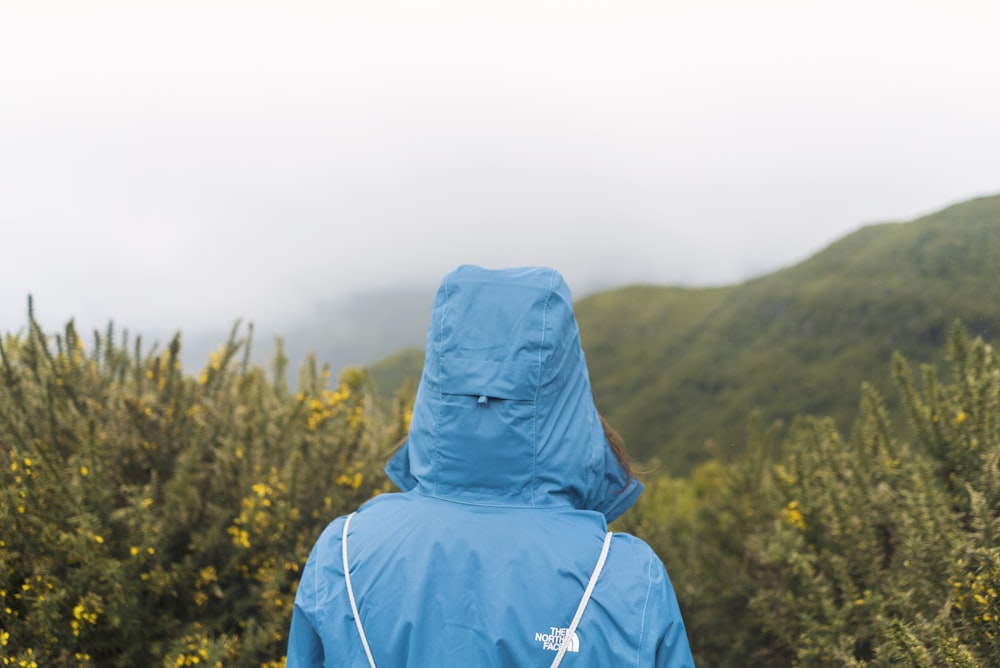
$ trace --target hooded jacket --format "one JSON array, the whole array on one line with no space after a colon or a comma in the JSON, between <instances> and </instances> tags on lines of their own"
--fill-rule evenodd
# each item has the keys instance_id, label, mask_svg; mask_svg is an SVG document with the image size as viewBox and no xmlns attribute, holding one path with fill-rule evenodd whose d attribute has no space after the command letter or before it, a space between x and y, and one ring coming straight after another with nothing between
<instances>
[{"instance_id":1,"label":"hooded jacket","mask_svg":"<svg viewBox=\"0 0 1000 668\"><path fill-rule=\"evenodd\" d=\"M373 662L380 667L417 666L548 667L565 641L562 666L694 666L680 612L666 569L647 544L628 534L613 533L602 569L571 640L564 639L602 551L609 523L636 502L643 485L626 475L607 442L594 403L568 287L559 273L547 268L492 270L463 265L444 278L434 300L423 369L407 439L385 469L403 493L378 495L350 517L346 548L351 594L345 581L344 516L333 521L319 537L304 569L297 589L286 666L371 666L358 627L364 632Z\"/></svg>"}]
</instances>

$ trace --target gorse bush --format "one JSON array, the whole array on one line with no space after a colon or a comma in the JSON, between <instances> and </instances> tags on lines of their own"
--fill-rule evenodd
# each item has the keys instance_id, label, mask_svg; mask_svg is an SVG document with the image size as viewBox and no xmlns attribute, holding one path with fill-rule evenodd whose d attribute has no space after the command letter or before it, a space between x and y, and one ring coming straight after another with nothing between
<instances>
[{"instance_id":1,"label":"gorse bush","mask_svg":"<svg viewBox=\"0 0 1000 668\"><path fill-rule=\"evenodd\" d=\"M363 372L349 369L336 383L310 359L301 370L296 391L285 384L285 361L280 352L270 373L249 362L249 342L230 337L196 377L181 372L177 337L161 352L142 352L141 340L116 342L111 327L88 348L70 323L60 335L47 336L31 318L27 334L5 336L0 354L0 666L281 665L298 576L315 538L330 519L348 511L385 487L380 463L388 442L399 436L399 420L384 423L374 416Z\"/></svg>"},{"instance_id":2,"label":"gorse bush","mask_svg":"<svg viewBox=\"0 0 1000 668\"><path fill-rule=\"evenodd\" d=\"M374 401L365 372L349 369L337 379L308 359L293 390L284 381L287 363L280 351L270 370L250 363L249 342L233 335L195 376L181 372L177 338L163 350L143 352L141 341L116 340L110 328L86 346L70 323L59 335L46 335L30 317L27 332L0 339L0 666L280 666L297 580L314 540L329 520L389 487L381 470L388 450L407 430L412 389L389 406ZM931 366L914 370L898 355L892 368L904 414L890 416L878 392L866 385L861 392L859 419L847 436L829 418L799 417L786 428L750 417L745 455L736 462L709 461L684 479L651 478L646 493L618 525L647 539L670 569L698 664L711 667L832 666L1000 666L1000 361L993 348L956 327L949 341L950 378L943 382ZM902 440L892 422L908 422L911 436Z\"/></svg>"},{"instance_id":3,"label":"gorse bush","mask_svg":"<svg viewBox=\"0 0 1000 668\"><path fill-rule=\"evenodd\" d=\"M911 428L912 439L897 442L881 399L868 385L862 391L860 416L849 438L844 438L829 419L798 418L779 443L775 428L766 433L752 420L747 457L729 466L710 464L685 481L656 480L631 521L663 556L676 583L697 660L704 666L1000 666L1000 654L1000 362L995 351L981 340L970 342L958 326L949 340L952 381L943 384L932 367L922 367L919 388L905 359L897 355L892 369ZM671 511L668 495L676 499L698 499Z\"/></svg>"}]
</instances>

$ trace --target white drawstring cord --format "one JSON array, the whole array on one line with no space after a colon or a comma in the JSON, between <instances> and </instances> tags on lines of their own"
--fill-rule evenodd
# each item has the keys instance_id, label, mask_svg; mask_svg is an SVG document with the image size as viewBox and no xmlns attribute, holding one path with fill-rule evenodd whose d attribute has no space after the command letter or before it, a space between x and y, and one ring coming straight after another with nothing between
<instances>
[{"instance_id":1,"label":"white drawstring cord","mask_svg":"<svg viewBox=\"0 0 1000 668\"><path fill-rule=\"evenodd\" d=\"M593 592L604 565L611 544L612 532L608 531L606 535L598 562L592 574L582 598L557 654L551 665L551 668L558 668L575 634L576 630Z\"/></svg>"},{"instance_id":2,"label":"white drawstring cord","mask_svg":"<svg viewBox=\"0 0 1000 668\"><path fill-rule=\"evenodd\" d=\"M376 666L361 621L356 603L350 578L347 543L348 532L349 524L355 513L351 513L345 520L342 536L342 555L345 581L349 600L360 638L371 668L376 668Z\"/></svg>"}]
</instances>

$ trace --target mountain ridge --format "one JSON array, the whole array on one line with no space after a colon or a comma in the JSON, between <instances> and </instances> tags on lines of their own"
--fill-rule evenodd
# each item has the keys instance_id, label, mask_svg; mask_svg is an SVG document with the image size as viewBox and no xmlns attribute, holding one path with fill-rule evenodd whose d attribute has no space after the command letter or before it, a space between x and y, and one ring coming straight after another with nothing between
<instances>
[{"instance_id":1,"label":"mountain ridge","mask_svg":"<svg viewBox=\"0 0 1000 668\"><path fill-rule=\"evenodd\" d=\"M884 223L860 228L800 263L730 288L711 312L697 324L699 340L682 347L680 356L661 364L635 368L622 361L622 352L592 360L595 395L610 419L617 420L634 450L644 458L662 453L655 441L672 443L669 452L682 454L691 464L711 454L705 443L714 439L717 447L739 449L745 417L752 409L761 408L765 418L787 420L802 413L832 415L844 429L856 411L837 394L853 398L860 383L870 381L888 397L889 360L896 349L919 363L941 360L948 329L955 320L962 320L971 335L991 339L1000 321L1000 287L987 268L1000 265L1000 195L958 204L907 223ZM594 322L603 316L584 298L576 308L583 333L595 347ZM635 373L639 391L626 397L607 390L621 373ZM667 425L673 402L683 411L698 414L697 423L716 427L693 429L691 415L679 420L680 436L670 432ZM658 375L681 372L682 384L658 382ZM620 313L625 322L638 322L638 317Z\"/></svg>"}]
</instances>

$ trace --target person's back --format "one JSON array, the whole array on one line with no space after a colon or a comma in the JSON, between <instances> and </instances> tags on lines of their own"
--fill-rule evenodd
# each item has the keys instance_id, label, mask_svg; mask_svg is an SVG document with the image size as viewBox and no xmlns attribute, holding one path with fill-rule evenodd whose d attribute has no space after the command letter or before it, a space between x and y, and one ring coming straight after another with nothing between
<instances>
[{"instance_id":1,"label":"person's back","mask_svg":"<svg viewBox=\"0 0 1000 668\"><path fill-rule=\"evenodd\" d=\"M558 655L564 666L693 666L680 613L665 569L647 544L629 535L607 533L607 523L633 504L642 486L628 475L609 445L594 406L568 290L557 272L546 268L493 271L463 266L445 278L435 300L424 368L408 439L386 470L405 493L379 495L350 516L332 521L317 542L300 580L289 643L288 666L549 666Z\"/></svg>"}]
</instances>

